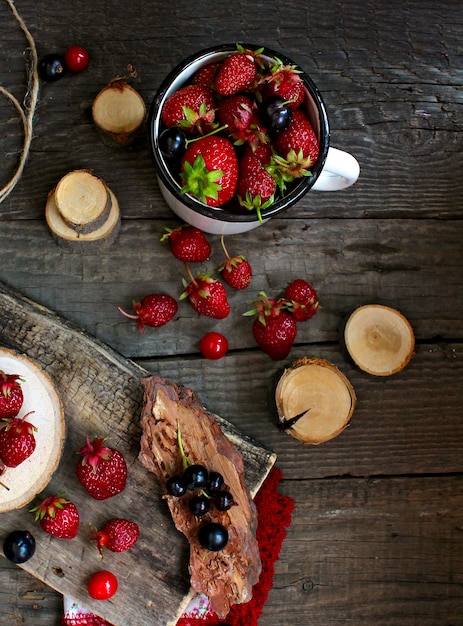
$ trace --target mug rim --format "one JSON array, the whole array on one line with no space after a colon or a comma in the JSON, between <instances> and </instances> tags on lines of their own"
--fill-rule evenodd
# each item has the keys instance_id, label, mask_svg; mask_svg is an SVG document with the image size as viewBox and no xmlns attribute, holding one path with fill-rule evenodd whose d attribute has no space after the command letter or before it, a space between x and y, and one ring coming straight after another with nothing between
<instances>
[{"instance_id":1,"label":"mug rim","mask_svg":"<svg viewBox=\"0 0 463 626\"><path fill-rule=\"evenodd\" d=\"M161 83L150 106L148 117L148 140L152 157L154 161L158 175L165 186L178 201L186 205L189 209L210 219L223 222L240 223L255 222L259 221L257 213L253 211L242 213L235 213L225 210L220 207L211 207L188 195L180 193L180 186L174 183L173 178L166 173L167 167L160 155L157 128L165 98L173 82L179 78L193 63L198 63L213 55L229 52L235 52L237 48L237 43L229 43L208 47L188 56L171 70ZM315 183L324 167L328 152L330 140L330 132L326 108L320 91L309 75L297 64L284 54L280 53L269 47L255 44L241 43L242 48L256 50L263 48L262 55L280 59L284 65L295 65L317 110L319 121L318 135L319 149L319 154L310 177L303 177L286 196L284 196L262 211L262 217L264 221L278 214L293 205L305 195Z\"/></svg>"}]
</instances>

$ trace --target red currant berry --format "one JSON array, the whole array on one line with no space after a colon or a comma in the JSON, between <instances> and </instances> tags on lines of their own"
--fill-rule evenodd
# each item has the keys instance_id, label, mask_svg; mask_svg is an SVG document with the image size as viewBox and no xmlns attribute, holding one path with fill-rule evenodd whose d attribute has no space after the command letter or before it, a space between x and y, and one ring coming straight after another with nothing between
<instances>
[{"instance_id":1,"label":"red currant berry","mask_svg":"<svg viewBox=\"0 0 463 626\"><path fill-rule=\"evenodd\" d=\"M111 598L116 593L118 586L118 582L116 577L112 572L105 570L100 570L92 575L88 582L88 593L93 599L100 600L105 600Z\"/></svg>"},{"instance_id":2,"label":"red currant berry","mask_svg":"<svg viewBox=\"0 0 463 626\"><path fill-rule=\"evenodd\" d=\"M199 347L202 354L206 359L216 360L222 358L228 352L228 341L226 337L217 332L209 332L203 336L199 343Z\"/></svg>"},{"instance_id":3,"label":"red currant berry","mask_svg":"<svg viewBox=\"0 0 463 626\"><path fill-rule=\"evenodd\" d=\"M80 72L86 69L89 63L89 55L87 51L83 48L77 45L73 45L68 48L65 52L65 61L67 68L71 71L75 73Z\"/></svg>"}]
</instances>

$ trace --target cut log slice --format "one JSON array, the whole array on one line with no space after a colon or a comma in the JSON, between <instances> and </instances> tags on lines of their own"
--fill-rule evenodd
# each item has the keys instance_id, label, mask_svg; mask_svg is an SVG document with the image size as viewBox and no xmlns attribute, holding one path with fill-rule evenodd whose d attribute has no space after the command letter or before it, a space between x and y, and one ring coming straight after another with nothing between
<instances>
[{"instance_id":1,"label":"cut log slice","mask_svg":"<svg viewBox=\"0 0 463 626\"><path fill-rule=\"evenodd\" d=\"M190 558L189 567L191 584L194 591L205 594L210 600L212 609L223 619L232 605L249 601L252 596L252 587L259 579L261 564L258 545L255 535L257 523L256 509L245 482L243 458L240 452L226 436L212 415L203 408L198 398L190 389L178 386L157 376L152 376L143 380L144 392L144 405L141 421L143 431L139 458L142 464L156 475L166 495L166 499L176 528L185 535L190 544ZM180 429L183 448L191 464L201 464L222 474L236 504L227 511L222 512L213 508L202 518L197 518L188 507L188 494L180 498L167 495L166 482L168 478L182 473L183 467L177 436ZM211 521L222 524L228 532L228 542L224 548L217 552L206 550L199 543L198 532L203 524Z\"/></svg>"},{"instance_id":2,"label":"cut log slice","mask_svg":"<svg viewBox=\"0 0 463 626\"><path fill-rule=\"evenodd\" d=\"M356 365L365 372L378 376L388 376L403 370L413 357L415 348L415 339L413 330L409 322L398 310L382 305L365 305L355 310L348 319L344 331L344 340L346 348Z\"/></svg>"},{"instance_id":3,"label":"cut log slice","mask_svg":"<svg viewBox=\"0 0 463 626\"><path fill-rule=\"evenodd\" d=\"M349 425L356 403L356 394L349 380L334 364L322 359L305 357L294 362L290 367L285 370L278 383L275 393L276 404L279 417L279 424L287 433L306 444L316 445L332 439L338 435Z\"/></svg>"},{"instance_id":4,"label":"cut log slice","mask_svg":"<svg viewBox=\"0 0 463 626\"><path fill-rule=\"evenodd\" d=\"M22 508L33 500L35 496L45 489L58 465L62 455L65 438L65 423L63 407L58 391L48 374L34 361L11 350L0 348L0 369L6 373L19 375L22 379L21 386L23 390L24 402L19 414L19 418L33 411L26 419L38 429L35 433L36 447L31 456L15 468L7 468L0 478L0 513Z\"/></svg>"},{"instance_id":5,"label":"cut log slice","mask_svg":"<svg viewBox=\"0 0 463 626\"><path fill-rule=\"evenodd\" d=\"M65 222L58 209L55 198L55 190L52 190L48 196L45 210L46 220L53 237L58 245L65 250L72 251L82 251L90 249L100 250L106 248L114 242L120 229L121 219L118 201L110 189L111 207L107 220L98 229L88 233L78 233Z\"/></svg>"},{"instance_id":6,"label":"cut log slice","mask_svg":"<svg viewBox=\"0 0 463 626\"><path fill-rule=\"evenodd\" d=\"M117 142L123 144L128 142L142 127L146 114L146 106L140 94L126 82L121 80L114 80L98 93L93 103L92 110L93 120L97 127L110 136Z\"/></svg>"},{"instance_id":7,"label":"cut log slice","mask_svg":"<svg viewBox=\"0 0 463 626\"><path fill-rule=\"evenodd\" d=\"M100 179L87 170L75 170L64 176L57 185L55 191L55 202L61 216L66 223L78 233L89 233L99 229L108 218L111 208L111 196L105 183Z\"/></svg>"}]
</instances>

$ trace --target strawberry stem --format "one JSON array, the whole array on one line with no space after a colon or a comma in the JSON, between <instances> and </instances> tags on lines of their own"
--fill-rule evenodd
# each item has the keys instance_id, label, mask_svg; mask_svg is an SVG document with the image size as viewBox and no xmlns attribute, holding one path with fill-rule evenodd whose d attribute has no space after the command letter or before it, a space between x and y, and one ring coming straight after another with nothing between
<instances>
[{"instance_id":1,"label":"strawberry stem","mask_svg":"<svg viewBox=\"0 0 463 626\"><path fill-rule=\"evenodd\" d=\"M225 245L224 239L224 235L222 234L220 239L223 250L228 260L232 259L231 258Z\"/></svg>"},{"instance_id":2,"label":"strawberry stem","mask_svg":"<svg viewBox=\"0 0 463 626\"><path fill-rule=\"evenodd\" d=\"M120 313L128 318L137 320L139 317L139 316L127 313L119 306L116 307Z\"/></svg>"}]
</instances>

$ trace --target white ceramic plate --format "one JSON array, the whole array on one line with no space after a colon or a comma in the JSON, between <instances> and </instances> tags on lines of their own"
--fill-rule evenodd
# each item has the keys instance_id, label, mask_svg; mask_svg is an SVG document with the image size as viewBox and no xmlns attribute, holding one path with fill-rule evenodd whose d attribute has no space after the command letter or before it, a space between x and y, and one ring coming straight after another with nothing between
<instances>
[{"instance_id":1,"label":"white ceramic plate","mask_svg":"<svg viewBox=\"0 0 463 626\"><path fill-rule=\"evenodd\" d=\"M19 413L20 418L31 411L35 411L25 419L36 426L36 448L30 457L15 468L8 468L0 477L0 513L23 507L46 487L61 458L65 437L65 423L62 402L54 384L47 373L43 371L39 364L22 355L0 347L0 369L9 374L18 374L23 380L21 384L25 401Z\"/></svg>"}]
</instances>

